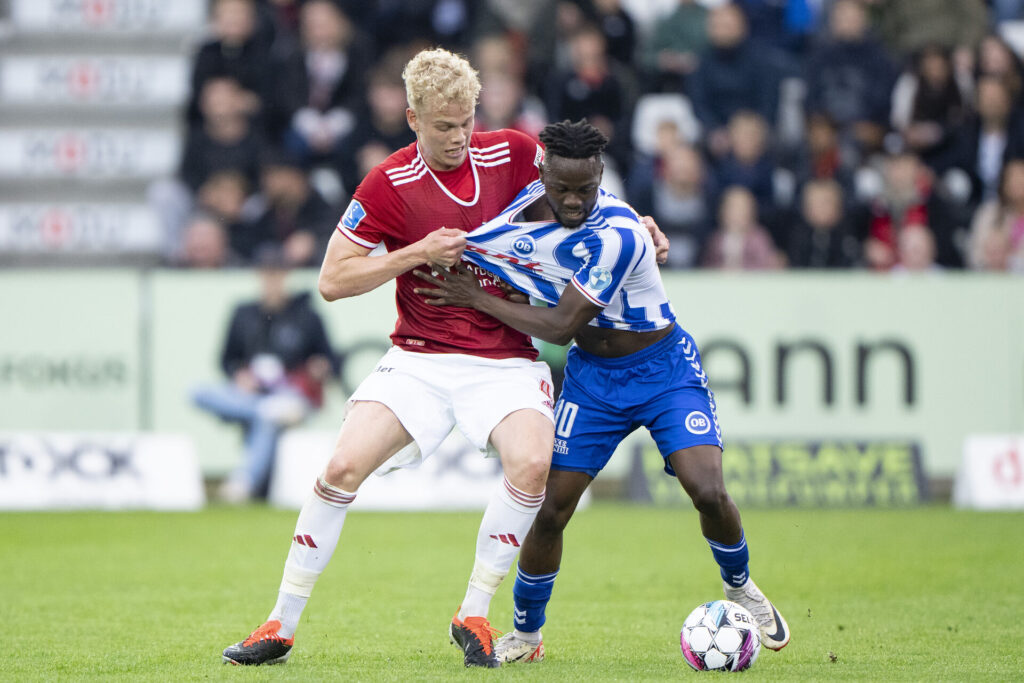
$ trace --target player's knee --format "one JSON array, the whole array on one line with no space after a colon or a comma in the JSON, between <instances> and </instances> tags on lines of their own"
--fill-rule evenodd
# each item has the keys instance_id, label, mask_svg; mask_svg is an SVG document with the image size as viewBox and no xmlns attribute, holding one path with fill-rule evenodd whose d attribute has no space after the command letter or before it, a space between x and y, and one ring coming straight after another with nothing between
<instances>
[{"instance_id":1,"label":"player's knee","mask_svg":"<svg viewBox=\"0 0 1024 683\"><path fill-rule=\"evenodd\" d=\"M545 501L535 520L532 531L539 536L559 535L567 525L572 513L572 508L559 509L558 506Z\"/></svg>"},{"instance_id":2,"label":"player's knee","mask_svg":"<svg viewBox=\"0 0 1024 683\"><path fill-rule=\"evenodd\" d=\"M324 478L328 484L339 488L345 491L355 493L362 482L363 478L360 472L354 465L354 463L347 459L334 457L330 460L325 469Z\"/></svg>"},{"instance_id":3,"label":"player's knee","mask_svg":"<svg viewBox=\"0 0 1024 683\"><path fill-rule=\"evenodd\" d=\"M690 495L693 505L699 512L712 517L718 517L724 512L729 503L729 497L724 485L718 482L710 482L696 485L690 489Z\"/></svg>"},{"instance_id":4,"label":"player's knee","mask_svg":"<svg viewBox=\"0 0 1024 683\"><path fill-rule=\"evenodd\" d=\"M537 451L524 451L515 455L511 460L510 466L506 466L506 475L512 485L528 493L538 493L544 490L550 466L551 456L549 452Z\"/></svg>"}]
</instances>

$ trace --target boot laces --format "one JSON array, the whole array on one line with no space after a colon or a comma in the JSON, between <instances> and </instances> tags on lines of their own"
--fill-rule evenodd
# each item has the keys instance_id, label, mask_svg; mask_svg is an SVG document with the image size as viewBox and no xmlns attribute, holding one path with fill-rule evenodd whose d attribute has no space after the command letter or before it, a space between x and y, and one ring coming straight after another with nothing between
<instances>
[{"instance_id":1,"label":"boot laces","mask_svg":"<svg viewBox=\"0 0 1024 683\"><path fill-rule=\"evenodd\" d=\"M275 621L271 621L264 624L258 628L244 641L243 646L248 647L254 644L265 640L285 642L285 639L278 634L280 623Z\"/></svg>"}]
</instances>

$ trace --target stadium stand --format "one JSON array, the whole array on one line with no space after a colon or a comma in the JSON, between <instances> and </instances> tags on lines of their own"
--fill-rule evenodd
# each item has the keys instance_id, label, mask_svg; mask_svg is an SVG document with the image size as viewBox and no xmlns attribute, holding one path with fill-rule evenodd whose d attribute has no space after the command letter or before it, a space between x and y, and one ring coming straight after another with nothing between
<instances>
[{"instance_id":1,"label":"stadium stand","mask_svg":"<svg viewBox=\"0 0 1024 683\"><path fill-rule=\"evenodd\" d=\"M348 0L2 0L0 9L0 264L246 265L251 228L274 206L263 171L269 159L289 155L329 214L338 213L367 169L412 138L399 119L400 66L409 54L425 44L440 44L472 56L486 85L477 127L512 126L531 134L554 118L586 116L611 134L605 186L666 224L691 226L669 267L696 268L718 224L725 189L740 184L756 195L759 225L770 234L777 264L886 269L899 265L897 257L878 257L879 242L892 251L905 224L931 231L943 268L1014 269L1024 260L1024 240L1012 233L989 241L1006 252L983 261L967 258L971 222L980 205L994 201L1006 162L1024 156L1023 68L1018 53L1024 31L1016 1L881 3L858 0L792 1L627 0L359 2ZM833 180L840 186L843 215L843 258L808 258L803 196L808 181ZM214 219L225 235L206 235L229 251L188 256L203 239L188 228ZM915 153L914 177L893 185L886 175L893 159ZM709 222L693 234L697 210ZM699 182L686 178L687 168L698 168ZM315 264L316 254L294 262Z\"/></svg>"}]
</instances>

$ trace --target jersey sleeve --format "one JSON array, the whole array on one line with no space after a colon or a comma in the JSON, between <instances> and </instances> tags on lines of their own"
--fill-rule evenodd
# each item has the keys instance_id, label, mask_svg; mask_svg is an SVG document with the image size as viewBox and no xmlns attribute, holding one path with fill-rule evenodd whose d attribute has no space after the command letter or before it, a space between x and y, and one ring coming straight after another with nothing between
<instances>
[{"instance_id":1,"label":"jersey sleeve","mask_svg":"<svg viewBox=\"0 0 1024 683\"><path fill-rule=\"evenodd\" d=\"M537 142L526 134L515 130L507 129L510 151L514 166L514 180L516 187L523 187L539 178L539 166L544 158L544 148Z\"/></svg>"},{"instance_id":2,"label":"jersey sleeve","mask_svg":"<svg viewBox=\"0 0 1024 683\"><path fill-rule=\"evenodd\" d=\"M590 256L572 278L573 285L591 302L603 308L609 305L622 288L628 276L637 266L645 254L647 246L637 231L626 228L611 228L593 232L582 241Z\"/></svg>"},{"instance_id":3,"label":"jersey sleeve","mask_svg":"<svg viewBox=\"0 0 1024 683\"><path fill-rule=\"evenodd\" d=\"M381 169L378 167L371 170L357 188L352 199L338 223L337 228L345 237L359 245L371 249L381 243L385 235L390 233L403 222L400 210L400 204L395 192Z\"/></svg>"}]
</instances>

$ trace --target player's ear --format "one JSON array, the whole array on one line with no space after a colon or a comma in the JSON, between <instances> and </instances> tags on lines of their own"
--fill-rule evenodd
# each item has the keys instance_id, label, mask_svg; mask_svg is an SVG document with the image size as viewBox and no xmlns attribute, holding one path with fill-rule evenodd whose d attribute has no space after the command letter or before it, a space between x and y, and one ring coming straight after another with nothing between
<instances>
[{"instance_id":1,"label":"player's ear","mask_svg":"<svg viewBox=\"0 0 1024 683\"><path fill-rule=\"evenodd\" d=\"M411 107L407 107L406 114L407 122L410 128L414 133L418 133L418 119L415 112Z\"/></svg>"}]
</instances>

